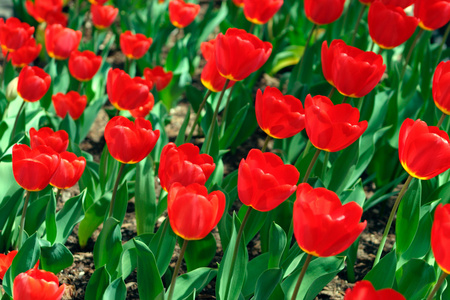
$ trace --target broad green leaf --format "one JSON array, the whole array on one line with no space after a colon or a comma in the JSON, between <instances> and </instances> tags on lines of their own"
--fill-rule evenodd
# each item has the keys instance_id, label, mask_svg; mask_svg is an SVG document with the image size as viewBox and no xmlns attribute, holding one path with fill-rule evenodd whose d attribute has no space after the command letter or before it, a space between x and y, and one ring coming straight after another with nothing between
<instances>
[{"instance_id":1,"label":"broad green leaf","mask_svg":"<svg viewBox=\"0 0 450 300\"><path fill-rule=\"evenodd\" d=\"M243 284L241 292L246 299L254 294L257 281L261 274L268 269L269 253L264 253L258 256L257 256L248 262L247 267L247 275Z\"/></svg>"},{"instance_id":2,"label":"broad green leaf","mask_svg":"<svg viewBox=\"0 0 450 300\"><path fill-rule=\"evenodd\" d=\"M153 172L153 161L149 155L145 160L136 164L136 174L135 197L135 208L136 220L137 234L139 235L147 233L153 233L156 220L157 217L156 212L157 207L156 202L155 188Z\"/></svg>"},{"instance_id":3,"label":"broad green leaf","mask_svg":"<svg viewBox=\"0 0 450 300\"><path fill-rule=\"evenodd\" d=\"M262 273L257 282L255 290L255 295L254 300L265 300L270 299L270 297L278 285L282 278L283 270L278 268L269 268Z\"/></svg>"},{"instance_id":4,"label":"broad green leaf","mask_svg":"<svg viewBox=\"0 0 450 300\"><path fill-rule=\"evenodd\" d=\"M100 267L96 269L89 280L86 288L85 295L85 299L102 299L105 292L111 281L111 277L108 272L105 266Z\"/></svg>"},{"instance_id":5,"label":"broad green leaf","mask_svg":"<svg viewBox=\"0 0 450 300\"><path fill-rule=\"evenodd\" d=\"M163 284L161 280L161 275L158 271L158 269L155 258L151 250L144 243L139 241L135 239L134 241L137 253L137 273L139 294L142 299L164 299L164 289Z\"/></svg>"},{"instance_id":6,"label":"broad green leaf","mask_svg":"<svg viewBox=\"0 0 450 300\"><path fill-rule=\"evenodd\" d=\"M96 201L86 210L84 218L80 222L78 233L78 238L80 246L83 249L87 244L89 238L92 234L104 220L104 217L109 208L110 201L111 197L111 193L109 192Z\"/></svg>"},{"instance_id":7,"label":"broad green leaf","mask_svg":"<svg viewBox=\"0 0 450 300\"><path fill-rule=\"evenodd\" d=\"M247 245L255 236L264 224L268 214L267 212L262 212L252 208L252 210L249 217L244 229L245 239L245 244ZM249 208L249 206L243 205L239 211L238 215L240 220L243 220Z\"/></svg>"},{"instance_id":8,"label":"broad green leaf","mask_svg":"<svg viewBox=\"0 0 450 300\"><path fill-rule=\"evenodd\" d=\"M397 261L396 255L395 251L391 251L391 252L387 254L380 260L378 264L374 266L364 278L364 280L370 281L376 290L387 288L392 288L394 283Z\"/></svg>"},{"instance_id":9,"label":"broad green leaf","mask_svg":"<svg viewBox=\"0 0 450 300\"><path fill-rule=\"evenodd\" d=\"M118 300L125 299L126 297L127 291L126 286L123 279L120 277L115 280L109 284L109 285L104 292L102 300Z\"/></svg>"},{"instance_id":10,"label":"broad green leaf","mask_svg":"<svg viewBox=\"0 0 450 300\"><path fill-rule=\"evenodd\" d=\"M56 214L56 200L53 191L51 191L50 196L50 198L46 208L45 225L46 223L46 238L49 242L53 244L56 239L57 235Z\"/></svg>"},{"instance_id":11,"label":"broad green leaf","mask_svg":"<svg viewBox=\"0 0 450 300\"><path fill-rule=\"evenodd\" d=\"M69 236L72 232L75 225L79 223L82 219L84 217L83 204L86 194L86 190L83 190L80 194L76 196L71 198L65 202L64 206L56 215L56 224L58 229L56 238L55 242L58 242L64 244Z\"/></svg>"},{"instance_id":12,"label":"broad green leaf","mask_svg":"<svg viewBox=\"0 0 450 300\"><path fill-rule=\"evenodd\" d=\"M194 296L196 291L200 292L217 274L217 270L209 268L199 268L194 270L187 273L181 275L177 277L176 282L175 289L173 295L173 299L184 299L188 298L190 294L194 293ZM167 289L169 292L170 285Z\"/></svg>"},{"instance_id":13,"label":"broad green leaf","mask_svg":"<svg viewBox=\"0 0 450 300\"><path fill-rule=\"evenodd\" d=\"M169 219L167 217L159 228L157 232L153 237L149 245L149 247L155 257L158 270L161 275L165 273L170 262L172 257L173 252L175 248L176 242L176 236L173 231L169 223Z\"/></svg>"},{"instance_id":14,"label":"broad green leaf","mask_svg":"<svg viewBox=\"0 0 450 300\"><path fill-rule=\"evenodd\" d=\"M42 197L30 202L31 202L28 207L26 212L25 227L25 231L30 235L36 232L45 220L45 213L47 205L50 199L50 195Z\"/></svg>"},{"instance_id":15,"label":"broad green leaf","mask_svg":"<svg viewBox=\"0 0 450 300\"><path fill-rule=\"evenodd\" d=\"M270 228L269 237L269 254L270 256L268 265L268 269L280 267L282 255L286 246L287 240L286 234L282 228L274 222L273 222Z\"/></svg>"},{"instance_id":16,"label":"broad green leaf","mask_svg":"<svg viewBox=\"0 0 450 300\"><path fill-rule=\"evenodd\" d=\"M243 106L234 117L229 125L226 129L224 133L221 137L219 141L219 145L220 149L225 149L229 148L235 139L239 132L245 120L245 118L250 106L251 105L247 103L244 107Z\"/></svg>"},{"instance_id":17,"label":"broad green leaf","mask_svg":"<svg viewBox=\"0 0 450 300\"><path fill-rule=\"evenodd\" d=\"M114 273L115 273L119 262L120 256L123 250L121 241L122 237L120 230L120 222L116 219L112 218L108 218L104 224L102 231L100 233L94 246L94 252L93 250L95 268L97 269L103 266L107 269L109 274L111 274L112 279L115 279Z\"/></svg>"},{"instance_id":18,"label":"broad green leaf","mask_svg":"<svg viewBox=\"0 0 450 300\"><path fill-rule=\"evenodd\" d=\"M73 262L73 257L71 252L63 245L59 243L55 243L50 247L41 247L40 263L43 269L52 273L57 274L64 269L70 267Z\"/></svg>"},{"instance_id":19,"label":"broad green leaf","mask_svg":"<svg viewBox=\"0 0 450 300\"><path fill-rule=\"evenodd\" d=\"M399 263L401 265L403 259L405 262L414 258L423 258L430 251L431 243L431 230L433 221L431 216L430 209L430 205L426 205L421 208L421 216L417 232L410 246L401 256Z\"/></svg>"},{"instance_id":20,"label":"broad green leaf","mask_svg":"<svg viewBox=\"0 0 450 300\"><path fill-rule=\"evenodd\" d=\"M195 240L189 241L184 256L188 272L192 271L199 268L208 266L214 257L216 253L217 246L216 245L216 241L211 232L206 237L200 240ZM181 242L181 239L178 240Z\"/></svg>"},{"instance_id":21,"label":"broad green leaf","mask_svg":"<svg viewBox=\"0 0 450 300\"><path fill-rule=\"evenodd\" d=\"M114 206L112 217L120 221L120 226L121 226L123 222L126 213L128 201L128 188L127 181L126 181L122 184L121 184L117 190Z\"/></svg>"},{"instance_id":22,"label":"broad green leaf","mask_svg":"<svg viewBox=\"0 0 450 300\"><path fill-rule=\"evenodd\" d=\"M411 300L419 300L424 299L432 288L436 280L435 272L433 267L428 264L423 260L419 259L412 259L400 267L395 274L397 285L397 289L406 299Z\"/></svg>"},{"instance_id":23,"label":"broad green leaf","mask_svg":"<svg viewBox=\"0 0 450 300\"><path fill-rule=\"evenodd\" d=\"M181 126L176 139L175 142L176 145L179 146L185 142L185 136L187 125L189 124L191 108L188 105L188 109L184 120Z\"/></svg>"}]
</instances>

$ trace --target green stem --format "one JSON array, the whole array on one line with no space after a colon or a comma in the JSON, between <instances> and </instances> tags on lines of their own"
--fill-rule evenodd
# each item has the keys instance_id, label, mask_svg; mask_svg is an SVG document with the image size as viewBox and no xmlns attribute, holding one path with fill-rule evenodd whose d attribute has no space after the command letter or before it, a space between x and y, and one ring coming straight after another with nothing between
<instances>
[{"instance_id":1,"label":"green stem","mask_svg":"<svg viewBox=\"0 0 450 300\"><path fill-rule=\"evenodd\" d=\"M115 116L119 116L120 115L120 111L121 110L117 109L116 110Z\"/></svg>"},{"instance_id":2,"label":"green stem","mask_svg":"<svg viewBox=\"0 0 450 300\"><path fill-rule=\"evenodd\" d=\"M80 94L81 96L82 84L84 82L80 81L79 82L77 90L78 94Z\"/></svg>"},{"instance_id":3,"label":"green stem","mask_svg":"<svg viewBox=\"0 0 450 300\"><path fill-rule=\"evenodd\" d=\"M214 135L214 131L219 109L226 89L230 80L228 79L227 79L224 85L224 87L221 93L216 107L214 113L213 117L211 121L210 130L209 128L206 144L206 149L205 153L209 154L211 146L212 140L212 136Z\"/></svg>"},{"instance_id":4,"label":"green stem","mask_svg":"<svg viewBox=\"0 0 450 300\"><path fill-rule=\"evenodd\" d=\"M196 117L193 124L189 134L185 142L189 142L191 139L195 130L197 124L200 117L201 112L205 105L209 96L212 94L211 90L208 90L203 99L196 114Z\"/></svg>"},{"instance_id":5,"label":"green stem","mask_svg":"<svg viewBox=\"0 0 450 300\"><path fill-rule=\"evenodd\" d=\"M347 103L349 97L348 96L344 96L344 97L341 103L344 104L342 103Z\"/></svg>"},{"instance_id":6,"label":"green stem","mask_svg":"<svg viewBox=\"0 0 450 300\"><path fill-rule=\"evenodd\" d=\"M61 194L62 190L58 188L57 191L55 198L57 202Z\"/></svg>"},{"instance_id":7,"label":"green stem","mask_svg":"<svg viewBox=\"0 0 450 300\"><path fill-rule=\"evenodd\" d=\"M164 223L160 238L158 242L157 249L156 253L155 254L157 257L160 253L160 251L162 246L162 242L165 236L166 231L167 231L169 220L170 219L166 218Z\"/></svg>"},{"instance_id":8,"label":"green stem","mask_svg":"<svg viewBox=\"0 0 450 300\"><path fill-rule=\"evenodd\" d=\"M438 129L440 126L441 128L441 126L445 119L447 115L444 113L443 112L437 124Z\"/></svg>"},{"instance_id":9,"label":"green stem","mask_svg":"<svg viewBox=\"0 0 450 300\"><path fill-rule=\"evenodd\" d=\"M373 266L375 266L379 261L384 248L389 231L396 213L396 212L401 200L405 193L413 177L410 175L407 179L405 183L399 193L392 209L387 223L383 234L381 242L379 246Z\"/></svg>"},{"instance_id":10,"label":"green stem","mask_svg":"<svg viewBox=\"0 0 450 300\"><path fill-rule=\"evenodd\" d=\"M21 217L19 232L18 240L17 242L16 249L20 249L22 242L24 228L25 222L25 218L27 210L27 207L28 205L31 192L27 190L26 193L25 203L24 204Z\"/></svg>"},{"instance_id":11,"label":"green stem","mask_svg":"<svg viewBox=\"0 0 450 300\"><path fill-rule=\"evenodd\" d=\"M302 183L306 183L309 177L314 165L318 158L321 151L320 149L316 149L316 151L310 163L302 181Z\"/></svg>"},{"instance_id":12,"label":"green stem","mask_svg":"<svg viewBox=\"0 0 450 300\"><path fill-rule=\"evenodd\" d=\"M235 265L240 243L241 237L245 226L247 222L251 212L253 209L252 207L248 207L248 208L243 220L239 229L234 250L229 271L229 275L227 279L226 287L225 292L226 290L224 299L228 299L228 294L230 287L232 276L234 271L234 267Z\"/></svg>"},{"instance_id":13,"label":"green stem","mask_svg":"<svg viewBox=\"0 0 450 300\"><path fill-rule=\"evenodd\" d=\"M261 150L261 152L265 152L269 142L271 138L271 136L267 135L267 136L264 142L263 146Z\"/></svg>"},{"instance_id":14,"label":"green stem","mask_svg":"<svg viewBox=\"0 0 450 300\"><path fill-rule=\"evenodd\" d=\"M6 88L5 77L5 73L6 69L7 59L9 52L8 50L4 56L4 57L2 65L2 71L0 79L1 88L3 88L5 85L5 90Z\"/></svg>"},{"instance_id":15,"label":"green stem","mask_svg":"<svg viewBox=\"0 0 450 300\"><path fill-rule=\"evenodd\" d=\"M358 28L359 27L364 13L366 8L366 5L362 4L361 8L360 13L359 13L357 21L353 30L352 40L351 41L350 46L353 46L356 36Z\"/></svg>"},{"instance_id":16,"label":"green stem","mask_svg":"<svg viewBox=\"0 0 450 300\"><path fill-rule=\"evenodd\" d=\"M121 176L123 172L125 165L124 163L120 163L119 161L120 166L118 174L116 180L113 190L113 192L110 204L110 208L108 217L112 217L114 209L116 195Z\"/></svg>"},{"instance_id":17,"label":"green stem","mask_svg":"<svg viewBox=\"0 0 450 300\"><path fill-rule=\"evenodd\" d=\"M450 22L447 26L446 30L443 36L439 49L436 62L435 65L437 65L439 63L441 56L443 48L443 46L445 43L447 39L450 32Z\"/></svg>"},{"instance_id":18,"label":"green stem","mask_svg":"<svg viewBox=\"0 0 450 300\"><path fill-rule=\"evenodd\" d=\"M230 88L230 92L227 98L226 106L225 106L222 119L222 122L220 126L220 135L222 136L225 129L226 122L229 108L229 104L231 99L232 94L234 90L235 85L234 85Z\"/></svg>"},{"instance_id":19,"label":"green stem","mask_svg":"<svg viewBox=\"0 0 450 300\"><path fill-rule=\"evenodd\" d=\"M255 23L251 22L251 25L248 32L252 34L253 34L253 32L255 28Z\"/></svg>"},{"instance_id":20,"label":"green stem","mask_svg":"<svg viewBox=\"0 0 450 300\"><path fill-rule=\"evenodd\" d=\"M176 282L176 280L181 264L183 258L187 247L188 242L187 240L183 240L183 243L180 254L177 261L173 274L170 286L168 297L167 299L170 300L172 299L173 294Z\"/></svg>"},{"instance_id":21,"label":"green stem","mask_svg":"<svg viewBox=\"0 0 450 300\"><path fill-rule=\"evenodd\" d=\"M344 35L346 25L347 21L350 8L352 5L352 0L350 0L349 4L348 5L347 9L344 16L342 28L341 26L341 32L340 34L341 36Z\"/></svg>"},{"instance_id":22,"label":"green stem","mask_svg":"<svg viewBox=\"0 0 450 300\"><path fill-rule=\"evenodd\" d=\"M14 141L13 140L15 136L16 129L19 117L25 105L26 101L23 101L23 102L20 107L15 119L11 135L10 140L10 141Z\"/></svg>"},{"instance_id":23,"label":"green stem","mask_svg":"<svg viewBox=\"0 0 450 300\"><path fill-rule=\"evenodd\" d=\"M305 263L304 263L299 277L296 284L291 300L295 300L297 297L298 292L307 269L313 257L311 254L307 254L309 255L306 258Z\"/></svg>"},{"instance_id":24,"label":"green stem","mask_svg":"<svg viewBox=\"0 0 450 300\"><path fill-rule=\"evenodd\" d=\"M305 55L309 48L309 46L312 36L318 25L316 24L314 24L309 33L304 49L303 54L298 63L298 67L296 76L296 80L300 80L302 74L301 71L303 66L304 60ZM289 86L293 86L293 83L289 82Z\"/></svg>"},{"instance_id":25,"label":"green stem","mask_svg":"<svg viewBox=\"0 0 450 300\"><path fill-rule=\"evenodd\" d=\"M405 63L403 67L401 72L400 79L398 80L403 80L407 67L408 64L416 44L420 38L423 34L424 33L424 29L421 28L418 33L415 37L413 43L412 43L405 60Z\"/></svg>"},{"instance_id":26,"label":"green stem","mask_svg":"<svg viewBox=\"0 0 450 300\"><path fill-rule=\"evenodd\" d=\"M334 86L330 91L328 95L328 97L331 101L331 98L336 90L336 89Z\"/></svg>"},{"instance_id":27,"label":"green stem","mask_svg":"<svg viewBox=\"0 0 450 300\"><path fill-rule=\"evenodd\" d=\"M325 176L326 172L329 159L330 153L331 152L326 151L325 153L323 165L322 170L322 178L321 176L322 180Z\"/></svg>"},{"instance_id":28,"label":"green stem","mask_svg":"<svg viewBox=\"0 0 450 300\"><path fill-rule=\"evenodd\" d=\"M435 294L438 290L446 278L448 274L446 272L442 272L442 273L439 278L438 281L431 292L427 298L427 300L432 300Z\"/></svg>"}]
</instances>

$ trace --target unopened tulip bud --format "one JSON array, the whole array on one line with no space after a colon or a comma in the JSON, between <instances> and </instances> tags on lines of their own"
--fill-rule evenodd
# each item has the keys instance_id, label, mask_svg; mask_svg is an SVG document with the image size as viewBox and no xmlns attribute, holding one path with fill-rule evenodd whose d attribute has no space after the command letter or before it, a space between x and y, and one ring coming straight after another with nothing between
<instances>
[{"instance_id":1,"label":"unopened tulip bud","mask_svg":"<svg viewBox=\"0 0 450 300\"><path fill-rule=\"evenodd\" d=\"M17 77L12 80L11 80L7 86L6 91L6 99L10 102L16 99L18 95L17 92L18 81L18 77Z\"/></svg>"}]
</instances>

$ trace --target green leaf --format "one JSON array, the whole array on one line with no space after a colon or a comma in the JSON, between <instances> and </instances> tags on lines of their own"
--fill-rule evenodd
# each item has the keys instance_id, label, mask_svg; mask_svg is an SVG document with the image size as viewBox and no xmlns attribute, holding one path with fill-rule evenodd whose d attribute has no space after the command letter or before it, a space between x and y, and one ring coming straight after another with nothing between
<instances>
[{"instance_id":1,"label":"green leaf","mask_svg":"<svg viewBox=\"0 0 450 300\"><path fill-rule=\"evenodd\" d=\"M89 281L86 288L85 295L85 299L102 299L103 295L110 283L111 278L105 266L100 267L96 269L89 280Z\"/></svg>"},{"instance_id":2,"label":"green leaf","mask_svg":"<svg viewBox=\"0 0 450 300\"><path fill-rule=\"evenodd\" d=\"M83 190L80 194L76 196L71 198L65 202L64 206L56 215L56 224L58 229L56 238L55 242L58 242L64 244L69 236L72 232L75 225L81 221L84 216L83 205L84 200L86 195L86 190Z\"/></svg>"},{"instance_id":3,"label":"green leaf","mask_svg":"<svg viewBox=\"0 0 450 300\"><path fill-rule=\"evenodd\" d=\"M184 255L184 260L185 260L188 272L192 271L199 268L208 266L214 257L216 253L217 246L216 245L216 241L211 232L206 237L200 240L193 240L188 242L185 254ZM180 238L179 242L182 240Z\"/></svg>"},{"instance_id":4,"label":"green leaf","mask_svg":"<svg viewBox=\"0 0 450 300\"><path fill-rule=\"evenodd\" d=\"M157 217L156 212L157 207L156 200L154 179L153 170L153 161L149 155L145 160L136 164L136 173L135 196L135 208L136 220L137 234L139 235L147 233L153 233L156 220Z\"/></svg>"},{"instance_id":5,"label":"green leaf","mask_svg":"<svg viewBox=\"0 0 450 300\"><path fill-rule=\"evenodd\" d=\"M169 219L167 217L159 228L157 232L153 237L149 245L150 249L155 256L158 269L160 274L164 274L168 266L169 266L176 243L176 236L173 231L169 223Z\"/></svg>"},{"instance_id":6,"label":"green leaf","mask_svg":"<svg viewBox=\"0 0 450 300\"><path fill-rule=\"evenodd\" d=\"M257 256L248 262L246 271L247 273L244 283L242 287L241 293L247 300L250 296L254 294L257 281L261 274L268 269L269 253L264 253L258 256Z\"/></svg>"},{"instance_id":7,"label":"green leaf","mask_svg":"<svg viewBox=\"0 0 450 300\"><path fill-rule=\"evenodd\" d=\"M419 259L412 259L400 267L395 274L397 282L397 289L406 299L411 300L419 300L424 299L434 284L436 279L434 268L427 263L423 260Z\"/></svg>"},{"instance_id":8,"label":"green leaf","mask_svg":"<svg viewBox=\"0 0 450 300\"><path fill-rule=\"evenodd\" d=\"M0 215L0 228L3 228L8 219L12 216L15 216L18 209L18 207L23 201L23 195L24 191L22 188L18 189L14 188L10 188L4 197L0 199L2 199L0 207L0 211L2 212Z\"/></svg>"},{"instance_id":9,"label":"green leaf","mask_svg":"<svg viewBox=\"0 0 450 300\"><path fill-rule=\"evenodd\" d=\"M59 243L55 243L52 247L41 247L40 263L43 270L49 271L55 274L59 273L61 271L66 268L71 266L73 262L73 257L71 252L63 245Z\"/></svg>"},{"instance_id":10,"label":"green leaf","mask_svg":"<svg viewBox=\"0 0 450 300\"><path fill-rule=\"evenodd\" d=\"M248 111L250 106L251 105L247 103L244 107L241 108L233 118L231 123L230 124L226 129L219 141L219 145L220 149L225 149L229 148L237 136L245 120Z\"/></svg>"},{"instance_id":11,"label":"green leaf","mask_svg":"<svg viewBox=\"0 0 450 300\"><path fill-rule=\"evenodd\" d=\"M161 273L159 273L155 258L151 250L144 243L134 239L134 241L137 253L137 275L139 295L141 299L164 299L164 289L163 284L161 280Z\"/></svg>"},{"instance_id":12,"label":"green leaf","mask_svg":"<svg viewBox=\"0 0 450 300\"><path fill-rule=\"evenodd\" d=\"M283 270L278 268L271 268L264 271L259 278L255 290L255 295L254 300L265 300L270 299L270 297L278 285L281 279L283 274Z\"/></svg>"},{"instance_id":13,"label":"green leaf","mask_svg":"<svg viewBox=\"0 0 450 300\"><path fill-rule=\"evenodd\" d=\"M127 291L126 286L123 279L120 277L109 284L109 285L106 289L103 295L103 300L111 300L113 299L118 300L125 299L126 297Z\"/></svg>"},{"instance_id":14,"label":"green leaf","mask_svg":"<svg viewBox=\"0 0 450 300\"><path fill-rule=\"evenodd\" d=\"M105 266L112 278L115 279L114 274L116 271L122 251L123 250L121 241L122 237L120 229L120 222L112 217L107 219L100 233L94 246L94 260L95 268L97 269L103 266Z\"/></svg>"},{"instance_id":15,"label":"green leaf","mask_svg":"<svg viewBox=\"0 0 450 300\"><path fill-rule=\"evenodd\" d=\"M67 132L71 140L78 140L76 139L77 135L77 127L74 121L68 113L66 116L61 122L59 126L59 130L63 130Z\"/></svg>"},{"instance_id":16,"label":"green leaf","mask_svg":"<svg viewBox=\"0 0 450 300\"><path fill-rule=\"evenodd\" d=\"M276 268L280 267L282 255L286 246L287 240L286 234L282 228L274 222L273 222L270 228L269 235L269 252L270 256L268 266L269 269Z\"/></svg>"},{"instance_id":17,"label":"green leaf","mask_svg":"<svg viewBox=\"0 0 450 300\"><path fill-rule=\"evenodd\" d=\"M53 193L53 189L50 194L50 198L46 208L46 215L45 219L46 227L46 238L52 245L55 241L57 236L56 213L56 201L54 191Z\"/></svg>"},{"instance_id":18,"label":"green leaf","mask_svg":"<svg viewBox=\"0 0 450 300\"><path fill-rule=\"evenodd\" d=\"M108 211L111 197L111 193L109 192L96 201L86 210L84 218L80 221L78 232L78 238L80 246L83 249L87 244L88 239L103 221L106 213Z\"/></svg>"},{"instance_id":19,"label":"green leaf","mask_svg":"<svg viewBox=\"0 0 450 300\"><path fill-rule=\"evenodd\" d=\"M262 212L255 209L252 209L252 210L249 217L244 229L245 242L245 246L246 245L251 241L261 228L264 224L268 214L267 212ZM238 215L240 220L243 220L247 211L248 211L249 207L245 205L243 205L240 209Z\"/></svg>"},{"instance_id":20,"label":"green leaf","mask_svg":"<svg viewBox=\"0 0 450 300\"><path fill-rule=\"evenodd\" d=\"M372 283L376 290L387 288L392 288L394 283L397 261L396 255L395 251L392 251L386 255L380 260L378 264L374 266L364 278L364 280L368 280Z\"/></svg>"},{"instance_id":21,"label":"green leaf","mask_svg":"<svg viewBox=\"0 0 450 300\"><path fill-rule=\"evenodd\" d=\"M185 299L190 297L188 296L197 291L200 292L217 274L217 270L209 268L199 268L194 270L187 273L181 275L176 278L176 282L175 289L173 295L173 299ZM169 291L170 287L166 290ZM190 244L193 241L189 241Z\"/></svg>"},{"instance_id":22,"label":"green leaf","mask_svg":"<svg viewBox=\"0 0 450 300\"><path fill-rule=\"evenodd\" d=\"M276 53L272 63L271 69L268 73L273 76L275 74L282 69L289 66L293 66L297 64L303 54L305 46L291 45L281 51Z\"/></svg>"},{"instance_id":23,"label":"green leaf","mask_svg":"<svg viewBox=\"0 0 450 300\"><path fill-rule=\"evenodd\" d=\"M103 193L106 191L112 190L115 181L117 177L117 173L119 162L113 158L110 154L107 146L105 146L100 159L99 172L100 185Z\"/></svg>"},{"instance_id":24,"label":"green leaf","mask_svg":"<svg viewBox=\"0 0 450 300\"><path fill-rule=\"evenodd\" d=\"M400 266L402 264L402 260L406 262L414 258L423 258L430 251L431 243L431 230L433 221L431 216L430 209L430 205L426 205L421 208L421 216L417 232L409 248L402 254L399 263Z\"/></svg>"},{"instance_id":25,"label":"green leaf","mask_svg":"<svg viewBox=\"0 0 450 300\"><path fill-rule=\"evenodd\" d=\"M124 181L119 187L116 194L115 202L112 217L120 221L120 227L122 224L126 213L128 201L128 188L127 181Z\"/></svg>"},{"instance_id":26,"label":"green leaf","mask_svg":"<svg viewBox=\"0 0 450 300\"><path fill-rule=\"evenodd\" d=\"M186 128L189 123L191 110L190 106L188 106L188 109L186 115L178 133L175 143L178 147L179 146L185 142L185 136Z\"/></svg>"},{"instance_id":27,"label":"green leaf","mask_svg":"<svg viewBox=\"0 0 450 300\"><path fill-rule=\"evenodd\" d=\"M36 232L44 221L45 219L45 213L47 205L49 201L50 196L48 195L37 199L31 202L27 209L26 213L25 226L25 231L30 235Z\"/></svg>"}]
</instances>

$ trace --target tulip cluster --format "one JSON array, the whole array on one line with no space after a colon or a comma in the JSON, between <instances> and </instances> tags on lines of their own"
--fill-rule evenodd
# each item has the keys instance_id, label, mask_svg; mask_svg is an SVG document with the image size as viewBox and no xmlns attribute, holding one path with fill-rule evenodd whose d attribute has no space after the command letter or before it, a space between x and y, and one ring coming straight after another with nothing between
<instances>
[{"instance_id":1,"label":"tulip cluster","mask_svg":"<svg viewBox=\"0 0 450 300\"><path fill-rule=\"evenodd\" d=\"M63 26L67 26L68 20L67 16L62 12L63 8L63 0L26 0L25 5L27 12L37 21L41 23L45 22L49 25L58 24Z\"/></svg>"}]
</instances>

